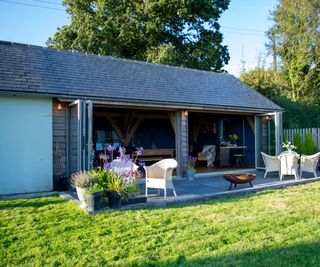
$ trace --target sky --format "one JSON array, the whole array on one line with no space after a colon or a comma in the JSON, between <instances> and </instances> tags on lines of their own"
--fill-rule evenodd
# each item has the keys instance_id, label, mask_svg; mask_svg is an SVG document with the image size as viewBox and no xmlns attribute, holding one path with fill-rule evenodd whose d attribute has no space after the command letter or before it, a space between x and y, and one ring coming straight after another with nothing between
<instances>
[{"instance_id":1,"label":"sky","mask_svg":"<svg viewBox=\"0 0 320 267\"><path fill-rule=\"evenodd\" d=\"M227 45L229 50L230 58L229 64L224 67L229 73L239 77L241 66L241 61L245 61L245 68L248 70L254 68L257 64L257 54L266 54L265 45L266 40L265 33L272 24L269 18L269 11L273 10L278 0L231 0L229 7L222 15L219 21L224 38L223 45ZM34 45L44 46L47 39L52 36L58 27L69 24L69 18L62 5L60 0L0 0L0 40L16 42Z\"/></svg>"}]
</instances>

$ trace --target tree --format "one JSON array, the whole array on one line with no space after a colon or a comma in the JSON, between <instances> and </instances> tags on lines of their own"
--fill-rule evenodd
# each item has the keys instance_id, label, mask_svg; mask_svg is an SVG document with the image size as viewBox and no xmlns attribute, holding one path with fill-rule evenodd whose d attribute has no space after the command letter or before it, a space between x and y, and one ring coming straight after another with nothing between
<instances>
[{"instance_id":1,"label":"tree","mask_svg":"<svg viewBox=\"0 0 320 267\"><path fill-rule=\"evenodd\" d=\"M272 17L274 24L270 29L268 35L270 41L268 46L273 54L274 62L274 68L276 68L275 60L278 56L283 65L285 78L289 81L290 85L289 89L291 94L290 98L294 101L303 99L308 100L317 98L320 90L320 51L319 47L320 43L320 4L319 0L279 0L279 4L272 13Z\"/></svg>"},{"instance_id":2,"label":"tree","mask_svg":"<svg viewBox=\"0 0 320 267\"><path fill-rule=\"evenodd\" d=\"M299 154L301 154L303 149L302 139L300 134L298 131L295 135L293 142L293 144L296 148L296 152Z\"/></svg>"},{"instance_id":3,"label":"tree","mask_svg":"<svg viewBox=\"0 0 320 267\"><path fill-rule=\"evenodd\" d=\"M220 26L217 21L223 11L227 9L230 0L110 0L64 0L64 4L71 19L71 24L58 29L53 38L48 38L47 45L54 48L76 50L82 52L128 58L140 60L195 68L200 69L218 71L228 62L229 58L227 47L222 45L223 35L219 32Z\"/></svg>"},{"instance_id":4,"label":"tree","mask_svg":"<svg viewBox=\"0 0 320 267\"><path fill-rule=\"evenodd\" d=\"M248 71L241 74L240 79L243 82L252 87L265 96L273 100L280 96L286 96L288 93L288 84L283 78L281 73L275 73L269 70L262 67L258 67L253 70Z\"/></svg>"},{"instance_id":5,"label":"tree","mask_svg":"<svg viewBox=\"0 0 320 267\"><path fill-rule=\"evenodd\" d=\"M303 154L308 155L313 155L311 154L315 153L316 147L311 133L307 133L305 137L305 140L303 146L303 151L302 149Z\"/></svg>"},{"instance_id":6,"label":"tree","mask_svg":"<svg viewBox=\"0 0 320 267\"><path fill-rule=\"evenodd\" d=\"M276 73L262 67L257 67L256 69L245 72L241 74L240 79L242 81L270 99L287 111L283 115L283 126L286 128L305 128L320 127L320 106L310 101L304 100L292 101L290 95L290 85L282 72L276 72Z\"/></svg>"}]
</instances>

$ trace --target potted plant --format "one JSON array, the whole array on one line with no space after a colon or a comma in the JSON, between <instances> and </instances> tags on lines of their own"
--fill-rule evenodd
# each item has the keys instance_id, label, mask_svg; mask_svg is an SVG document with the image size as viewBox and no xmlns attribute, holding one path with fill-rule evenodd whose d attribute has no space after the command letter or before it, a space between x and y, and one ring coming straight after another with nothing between
<instances>
[{"instance_id":1,"label":"potted plant","mask_svg":"<svg viewBox=\"0 0 320 267\"><path fill-rule=\"evenodd\" d=\"M103 190L102 197L102 205L101 207L110 205L109 204L108 190L107 192L108 186L109 178L111 174L111 170L109 169L101 169L96 172L96 178L98 183Z\"/></svg>"},{"instance_id":2,"label":"potted plant","mask_svg":"<svg viewBox=\"0 0 320 267\"><path fill-rule=\"evenodd\" d=\"M236 142L239 138L239 136L235 133L231 134L227 137L229 137L229 141L235 145L236 147Z\"/></svg>"},{"instance_id":3,"label":"potted plant","mask_svg":"<svg viewBox=\"0 0 320 267\"><path fill-rule=\"evenodd\" d=\"M133 185L129 183L125 182L127 181L120 176L122 175L117 174L114 172L110 172L110 176L108 182L107 190L109 195L109 207L113 209L117 209L121 208L121 203L123 198L128 200L128 196L133 192Z\"/></svg>"},{"instance_id":4,"label":"potted plant","mask_svg":"<svg viewBox=\"0 0 320 267\"><path fill-rule=\"evenodd\" d=\"M139 192L138 183L138 179L141 175L141 173L134 163L136 163L138 156L142 155L143 147L137 148L135 160L131 159L130 155L126 153L126 149L123 147L119 147L118 151L119 155L117 159L118 162L114 166L114 162L109 163L105 161L104 167L106 172L104 175L109 177L102 178L98 178L98 180L105 180L103 187L107 188L108 197L109 201L109 207L116 209L120 208L123 200L127 204L133 202L128 200L130 197L130 200L137 197L135 193ZM106 149L109 151L114 150L111 146Z\"/></svg>"},{"instance_id":5,"label":"potted plant","mask_svg":"<svg viewBox=\"0 0 320 267\"><path fill-rule=\"evenodd\" d=\"M187 176L189 180L193 180L195 175L195 166L197 159L196 157L189 156L187 160Z\"/></svg>"},{"instance_id":6,"label":"potted plant","mask_svg":"<svg viewBox=\"0 0 320 267\"><path fill-rule=\"evenodd\" d=\"M284 142L282 146L284 150L288 150L286 151L290 152L295 149L296 149L296 145L295 147L292 143L291 145L291 142Z\"/></svg>"},{"instance_id":7,"label":"potted plant","mask_svg":"<svg viewBox=\"0 0 320 267\"><path fill-rule=\"evenodd\" d=\"M86 200L84 195L86 190L92 186L97 183L96 175L96 171L81 171L73 174L72 175L72 179L73 183L76 188L77 195L79 200L80 200L82 209L83 208L86 208Z\"/></svg>"},{"instance_id":8,"label":"potted plant","mask_svg":"<svg viewBox=\"0 0 320 267\"><path fill-rule=\"evenodd\" d=\"M103 193L103 187L98 183L96 183L88 188L85 192L85 198L88 212L92 212L96 211L101 208L102 197Z\"/></svg>"}]
</instances>

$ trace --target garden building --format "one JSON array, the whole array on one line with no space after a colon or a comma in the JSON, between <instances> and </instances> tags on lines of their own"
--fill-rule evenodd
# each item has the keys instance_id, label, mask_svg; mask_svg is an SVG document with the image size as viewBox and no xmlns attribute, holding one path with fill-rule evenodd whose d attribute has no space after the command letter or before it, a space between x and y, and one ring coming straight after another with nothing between
<instances>
[{"instance_id":1,"label":"garden building","mask_svg":"<svg viewBox=\"0 0 320 267\"><path fill-rule=\"evenodd\" d=\"M143 160L149 163L163 157L175 157L179 165L175 176L184 177L188 155L199 157L199 169L206 172L235 165L236 155L240 154L242 167L263 167L260 151L270 154L277 154L281 151L282 115L282 108L243 83L232 75L143 62L96 55L92 55L1 41L0 46L0 159L1 165L0 194L9 194L52 190L54 177L65 175L69 177L74 171L92 168L99 164L97 156L107 144L127 147L128 151L134 151L134 148L142 146L146 152ZM201 153L210 146L216 149L212 166L206 167L207 162L200 163Z\"/></svg>"}]
</instances>

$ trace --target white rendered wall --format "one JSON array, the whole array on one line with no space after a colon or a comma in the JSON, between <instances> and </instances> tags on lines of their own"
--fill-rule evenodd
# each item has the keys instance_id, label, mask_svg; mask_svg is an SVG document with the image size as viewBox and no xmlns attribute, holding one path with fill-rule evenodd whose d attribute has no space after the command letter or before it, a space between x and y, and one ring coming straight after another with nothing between
<instances>
[{"instance_id":1,"label":"white rendered wall","mask_svg":"<svg viewBox=\"0 0 320 267\"><path fill-rule=\"evenodd\" d=\"M53 179L52 140L52 100L47 98L33 97L12 96L0 95L0 194L9 194L48 191L52 190Z\"/></svg>"}]
</instances>

